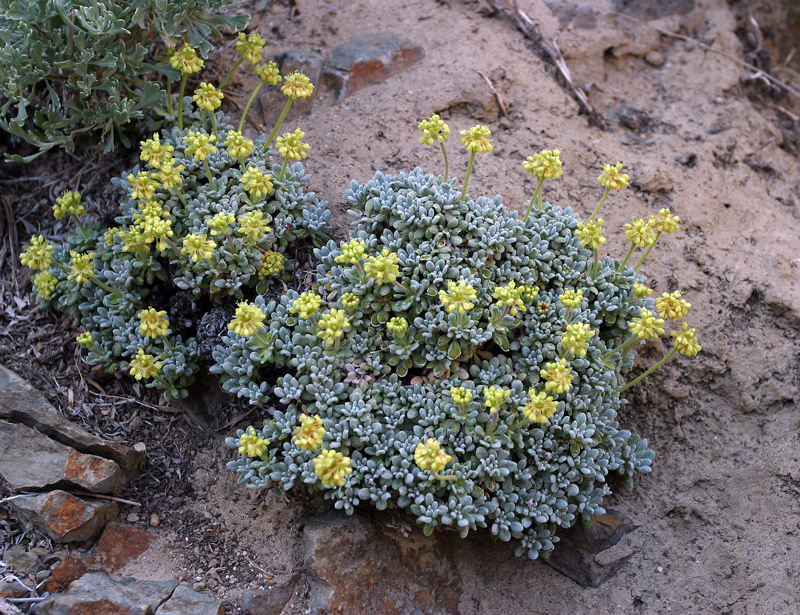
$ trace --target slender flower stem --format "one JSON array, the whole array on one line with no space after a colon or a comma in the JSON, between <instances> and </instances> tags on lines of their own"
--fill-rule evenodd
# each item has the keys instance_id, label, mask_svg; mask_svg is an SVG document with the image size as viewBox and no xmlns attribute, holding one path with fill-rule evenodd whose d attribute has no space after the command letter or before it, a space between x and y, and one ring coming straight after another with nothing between
<instances>
[{"instance_id":1,"label":"slender flower stem","mask_svg":"<svg viewBox=\"0 0 800 615\"><path fill-rule=\"evenodd\" d=\"M270 147L282 124L294 100L290 97L287 102L272 132L266 142L264 147Z\"/></svg>"},{"instance_id":2,"label":"slender flower stem","mask_svg":"<svg viewBox=\"0 0 800 615\"><path fill-rule=\"evenodd\" d=\"M240 122L238 126L238 132L242 132L243 125L250 107L256 96L258 92L265 82L262 80L257 87L256 87L248 100L241 117ZM268 146L270 142L269 141L265 144ZM289 99L289 104L291 103L291 99Z\"/></svg>"},{"instance_id":3,"label":"slender flower stem","mask_svg":"<svg viewBox=\"0 0 800 615\"><path fill-rule=\"evenodd\" d=\"M635 379L628 383L623 387L618 390L617 393L621 393L639 382L647 376L657 369L673 356L677 350L677 347L674 347L668 354L657 363L645 372Z\"/></svg>"},{"instance_id":4,"label":"slender flower stem","mask_svg":"<svg viewBox=\"0 0 800 615\"><path fill-rule=\"evenodd\" d=\"M492 436L494 432L498 422L499 414L499 410L492 413L492 421L490 426L486 433L486 437Z\"/></svg>"},{"instance_id":5,"label":"slender flower stem","mask_svg":"<svg viewBox=\"0 0 800 615\"><path fill-rule=\"evenodd\" d=\"M171 82L168 78L166 84L167 101L167 105L168 111L171 116L174 116L174 110L172 98L171 93Z\"/></svg>"},{"instance_id":6,"label":"slender flower stem","mask_svg":"<svg viewBox=\"0 0 800 615\"><path fill-rule=\"evenodd\" d=\"M449 164L444 142L440 142L440 145L443 153L445 164L445 170L444 179L445 183L448 179L449 175Z\"/></svg>"},{"instance_id":7,"label":"slender flower stem","mask_svg":"<svg viewBox=\"0 0 800 615\"><path fill-rule=\"evenodd\" d=\"M218 143L219 141L219 137L218 133L216 120L214 111L210 110L209 109L209 113L211 117L214 134L217 141Z\"/></svg>"},{"instance_id":8,"label":"slender flower stem","mask_svg":"<svg viewBox=\"0 0 800 615\"><path fill-rule=\"evenodd\" d=\"M240 156L239 159L242 172L245 173L246 171L246 165L244 156Z\"/></svg>"},{"instance_id":9,"label":"slender flower stem","mask_svg":"<svg viewBox=\"0 0 800 615\"><path fill-rule=\"evenodd\" d=\"M212 189L216 191L216 186L213 178L211 174L210 168L208 164L207 159L204 159L203 161L209 182L212 188Z\"/></svg>"},{"instance_id":10,"label":"slender flower stem","mask_svg":"<svg viewBox=\"0 0 800 615\"><path fill-rule=\"evenodd\" d=\"M599 203L590 217L587 221L587 223L592 220L599 211L606 199L609 193L611 188L607 187L602 198Z\"/></svg>"},{"instance_id":11,"label":"slender flower stem","mask_svg":"<svg viewBox=\"0 0 800 615\"><path fill-rule=\"evenodd\" d=\"M400 283L395 280L393 283L394 286L406 293L411 293L412 291L411 289Z\"/></svg>"},{"instance_id":12,"label":"slender flower stem","mask_svg":"<svg viewBox=\"0 0 800 615\"><path fill-rule=\"evenodd\" d=\"M178 103L178 125L180 130L183 130L183 121L182 117L183 105L183 99L187 77L187 73L183 73L181 83L179 94Z\"/></svg>"},{"instance_id":13,"label":"slender flower stem","mask_svg":"<svg viewBox=\"0 0 800 615\"><path fill-rule=\"evenodd\" d=\"M527 221L528 218L532 210L533 206L536 201L537 197L540 195L541 191L544 181L544 177L540 177L537 187L529 205L523 218L523 222Z\"/></svg>"},{"instance_id":14,"label":"slender flower stem","mask_svg":"<svg viewBox=\"0 0 800 615\"><path fill-rule=\"evenodd\" d=\"M611 350L607 353L601 357L601 361L605 361L607 359L611 357L619 352L624 352L635 346L638 341L642 341L638 337L634 335L619 346Z\"/></svg>"},{"instance_id":15,"label":"slender flower stem","mask_svg":"<svg viewBox=\"0 0 800 615\"><path fill-rule=\"evenodd\" d=\"M476 153L474 150L471 154L471 156L468 167L464 182L461 196L461 200L465 199L468 182L471 174Z\"/></svg>"},{"instance_id":16,"label":"slender flower stem","mask_svg":"<svg viewBox=\"0 0 800 615\"><path fill-rule=\"evenodd\" d=\"M277 178L276 177L277 181L283 181L284 176L288 163L289 158L290 157L286 156L279 172L279 174Z\"/></svg>"},{"instance_id":17,"label":"slender flower stem","mask_svg":"<svg viewBox=\"0 0 800 615\"><path fill-rule=\"evenodd\" d=\"M188 205L182 193L178 187L176 185L175 190L175 191L180 200L184 206L188 208Z\"/></svg>"},{"instance_id":18,"label":"slender flower stem","mask_svg":"<svg viewBox=\"0 0 800 615\"><path fill-rule=\"evenodd\" d=\"M620 267L624 267L627 263L635 248L635 244L632 244L626 256L622 262Z\"/></svg>"},{"instance_id":19,"label":"slender flower stem","mask_svg":"<svg viewBox=\"0 0 800 615\"><path fill-rule=\"evenodd\" d=\"M227 82L235 71L241 64L245 60L243 55L238 61L231 69L219 85L220 91Z\"/></svg>"},{"instance_id":20,"label":"slender flower stem","mask_svg":"<svg viewBox=\"0 0 800 615\"><path fill-rule=\"evenodd\" d=\"M596 277L597 273L598 273L599 264L598 260L598 250L594 248L594 264L592 270L592 277Z\"/></svg>"},{"instance_id":21,"label":"slender flower stem","mask_svg":"<svg viewBox=\"0 0 800 615\"><path fill-rule=\"evenodd\" d=\"M434 478L435 478L439 480L457 480L457 477L454 475L441 475L435 472L431 472Z\"/></svg>"},{"instance_id":22,"label":"slender flower stem","mask_svg":"<svg viewBox=\"0 0 800 615\"><path fill-rule=\"evenodd\" d=\"M638 269L652 250L655 244L662 233L662 231L659 231L656 236L653 242L647 249L643 255L637 263L633 268L634 271L637 271Z\"/></svg>"},{"instance_id":23,"label":"slender flower stem","mask_svg":"<svg viewBox=\"0 0 800 615\"><path fill-rule=\"evenodd\" d=\"M118 297L122 297L122 293L112 288L106 284L97 279L92 273L87 277L101 288ZM66 273L72 273L71 269L54 260L50 263L60 269Z\"/></svg>"}]
</instances>

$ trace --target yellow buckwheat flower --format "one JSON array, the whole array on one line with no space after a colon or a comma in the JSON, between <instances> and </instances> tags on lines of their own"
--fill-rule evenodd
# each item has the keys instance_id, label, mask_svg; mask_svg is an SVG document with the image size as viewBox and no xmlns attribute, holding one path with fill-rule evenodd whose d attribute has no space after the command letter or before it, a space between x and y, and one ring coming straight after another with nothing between
<instances>
[{"instance_id":1,"label":"yellow buckwheat flower","mask_svg":"<svg viewBox=\"0 0 800 615\"><path fill-rule=\"evenodd\" d=\"M319 329L317 332L317 336L325 341L326 345L331 346L336 341L342 337L345 330L349 329L351 325L349 320L346 316L345 311L332 308L329 313L322 315L319 320Z\"/></svg>"},{"instance_id":2,"label":"yellow buckwheat flower","mask_svg":"<svg viewBox=\"0 0 800 615\"><path fill-rule=\"evenodd\" d=\"M364 270L368 277L376 279L376 285L380 285L385 283L389 284L394 282L399 274L398 257L397 253L390 253L388 249L384 248L379 256L370 256L368 261L364 265Z\"/></svg>"},{"instance_id":3,"label":"yellow buckwheat flower","mask_svg":"<svg viewBox=\"0 0 800 615\"><path fill-rule=\"evenodd\" d=\"M171 145L161 143L159 133L154 133L151 139L140 142L141 148L140 159L148 163L155 168L160 168L165 161L172 159L172 153L175 148Z\"/></svg>"},{"instance_id":4,"label":"yellow buckwheat flower","mask_svg":"<svg viewBox=\"0 0 800 615\"><path fill-rule=\"evenodd\" d=\"M243 235L245 240L250 243L257 243L264 235L272 230L267 225L267 221L263 219L263 212L259 210L255 210L238 217L239 227L236 232Z\"/></svg>"},{"instance_id":5,"label":"yellow buckwheat flower","mask_svg":"<svg viewBox=\"0 0 800 615\"><path fill-rule=\"evenodd\" d=\"M229 130L224 144L227 148L228 154L233 158L238 158L248 156L253 150L254 144L252 140L245 138L241 132L232 130Z\"/></svg>"},{"instance_id":6,"label":"yellow buckwheat flower","mask_svg":"<svg viewBox=\"0 0 800 615\"><path fill-rule=\"evenodd\" d=\"M484 389L483 392L485 399L485 406L489 408L489 412L493 414L498 412L500 406L507 401L513 391L494 386L489 387Z\"/></svg>"},{"instance_id":7,"label":"yellow buckwheat flower","mask_svg":"<svg viewBox=\"0 0 800 615\"><path fill-rule=\"evenodd\" d=\"M141 310L138 314L140 321L140 332L146 336L155 339L167 335L169 323L167 318L165 318L167 311L158 311L151 307L145 310Z\"/></svg>"},{"instance_id":8,"label":"yellow buckwheat flower","mask_svg":"<svg viewBox=\"0 0 800 615\"><path fill-rule=\"evenodd\" d=\"M358 308L360 304L360 300L358 296L352 293L344 293L341 298L342 303L345 308L349 311L354 311Z\"/></svg>"},{"instance_id":9,"label":"yellow buckwheat flower","mask_svg":"<svg viewBox=\"0 0 800 615\"><path fill-rule=\"evenodd\" d=\"M187 146L184 152L188 155L193 155L194 160L203 161L208 155L217 153L217 148L212 144L216 139L215 135L208 135L203 133L195 132L190 130L184 140Z\"/></svg>"},{"instance_id":10,"label":"yellow buckwheat flower","mask_svg":"<svg viewBox=\"0 0 800 615\"><path fill-rule=\"evenodd\" d=\"M345 477L353 472L350 466L350 457L344 457L341 453L331 450L323 449L318 457L313 460L315 474L320 480L324 486L331 487L342 487L345 483Z\"/></svg>"},{"instance_id":11,"label":"yellow buckwheat flower","mask_svg":"<svg viewBox=\"0 0 800 615\"><path fill-rule=\"evenodd\" d=\"M43 271L43 272L36 274L33 278L34 283L38 296L45 300L49 300L56 288L58 281L56 277L47 271Z\"/></svg>"},{"instance_id":12,"label":"yellow buckwheat flower","mask_svg":"<svg viewBox=\"0 0 800 615\"><path fill-rule=\"evenodd\" d=\"M286 133L281 137L277 137L276 144L280 155L295 160L301 160L307 157L305 150L310 150L310 145L301 141L305 134L301 129L297 128L294 133Z\"/></svg>"},{"instance_id":13,"label":"yellow buckwheat flower","mask_svg":"<svg viewBox=\"0 0 800 615\"><path fill-rule=\"evenodd\" d=\"M543 179L556 179L563 175L562 162L560 159L561 148L557 148L552 150L543 150L537 154L528 157L522 164L523 168L534 176Z\"/></svg>"},{"instance_id":14,"label":"yellow buckwheat flower","mask_svg":"<svg viewBox=\"0 0 800 615\"><path fill-rule=\"evenodd\" d=\"M635 283L633 287L634 298L641 298L652 294L653 290L643 284L639 283Z\"/></svg>"},{"instance_id":15,"label":"yellow buckwheat flower","mask_svg":"<svg viewBox=\"0 0 800 615\"><path fill-rule=\"evenodd\" d=\"M284 270L285 266L285 260L283 254L272 251L268 251L262 254L262 266L259 268L258 273L259 277L264 278L268 276L277 274Z\"/></svg>"},{"instance_id":16,"label":"yellow buckwheat flower","mask_svg":"<svg viewBox=\"0 0 800 615\"><path fill-rule=\"evenodd\" d=\"M322 445L324 436L326 432L324 427L322 418L318 415L312 416L301 414L299 418L301 425L296 428L293 442L302 450L316 450Z\"/></svg>"},{"instance_id":17,"label":"yellow buckwheat flower","mask_svg":"<svg viewBox=\"0 0 800 615\"><path fill-rule=\"evenodd\" d=\"M142 253L146 253L150 251L149 243L153 240L143 229L138 226L134 226L126 231L119 231L119 235L123 243L122 252L129 252L135 254Z\"/></svg>"},{"instance_id":18,"label":"yellow buckwheat flower","mask_svg":"<svg viewBox=\"0 0 800 615\"><path fill-rule=\"evenodd\" d=\"M623 164L620 162L616 165L604 164L602 173L598 178L598 182L605 187L609 189L621 190L621 189L629 184L629 176L621 173Z\"/></svg>"},{"instance_id":19,"label":"yellow buckwheat flower","mask_svg":"<svg viewBox=\"0 0 800 615\"><path fill-rule=\"evenodd\" d=\"M390 332L399 337L404 336L407 331L408 327L408 322L405 318L399 317L392 317L387 324L387 328Z\"/></svg>"},{"instance_id":20,"label":"yellow buckwheat flower","mask_svg":"<svg viewBox=\"0 0 800 615\"><path fill-rule=\"evenodd\" d=\"M540 291L539 287L534 285L525 285L524 288L525 289L523 295L526 302L533 302L537 298Z\"/></svg>"},{"instance_id":21,"label":"yellow buckwheat flower","mask_svg":"<svg viewBox=\"0 0 800 615\"><path fill-rule=\"evenodd\" d=\"M94 252L83 254L70 250L71 264L71 270L68 276L68 280L74 280L81 285L89 282L93 276L94 272L94 265L93 260L95 256Z\"/></svg>"},{"instance_id":22,"label":"yellow buckwheat flower","mask_svg":"<svg viewBox=\"0 0 800 615\"><path fill-rule=\"evenodd\" d=\"M135 176L129 173L127 180L131 186L131 198L146 200L152 199L154 192L160 185L156 180L152 179L149 172L140 172Z\"/></svg>"},{"instance_id":23,"label":"yellow buckwheat flower","mask_svg":"<svg viewBox=\"0 0 800 615\"><path fill-rule=\"evenodd\" d=\"M677 216L672 216L669 208L662 208L657 216L651 215L650 214L648 223L659 232L672 233L678 229L680 218Z\"/></svg>"},{"instance_id":24,"label":"yellow buckwheat flower","mask_svg":"<svg viewBox=\"0 0 800 615\"><path fill-rule=\"evenodd\" d=\"M239 438L239 446L238 453L251 458L260 458L271 442L259 435L251 425Z\"/></svg>"},{"instance_id":25,"label":"yellow buckwheat flower","mask_svg":"<svg viewBox=\"0 0 800 615\"><path fill-rule=\"evenodd\" d=\"M625 224L625 234L629 241L635 245L641 247L649 247L656 241L656 233L649 223L642 219L633 218L632 224Z\"/></svg>"},{"instance_id":26,"label":"yellow buckwheat flower","mask_svg":"<svg viewBox=\"0 0 800 615\"><path fill-rule=\"evenodd\" d=\"M588 350L588 342L594 337L596 332L590 328L590 324L586 323L574 323L568 325L562 335L561 343L568 353L583 357L585 356Z\"/></svg>"},{"instance_id":27,"label":"yellow buckwheat flower","mask_svg":"<svg viewBox=\"0 0 800 615\"><path fill-rule=\"evenodd\" d=\"M467 284L465 280L460 280L458 284L452 280L448 280L448 291L441 290L438 292L440 300L445 307L448 313L453 313L457 310L459 314L463 314L474 308L474 303L477 299L477 292L472 284Z\"/></svg>"},{"instance_id":28,"label":"yellow buckwheat flower","mask_svg":"<svg viewBox=\"0 0 800 615\"><path fill-rule=\"evenodd\" d=\"M415 449L414 456L416 464L420 469L429 471L433 473L441 472L451 460L451 456L446 454L437 440L430 438L425 443L419 442Z\"/></svg>"},{"instance_id":29,"label":"yellow buckwheat flower","mask_svg":"<svg viewBox=\"0 0 800 615\"><path fill-rule=\"evenodd\" d=\"M311 318L317 311L321 304L321 297L318 295L310 291L306 291L301 294L294 301L291 308L289 308L289 312L293 314L297 314L300 318L307 319Z\"/></svg>"},{"instance_id":30,"label":"yellow buckwheat flower","mask_svg":"<svg viewBox=\"0 0 800 615\"><path fill-rule=\"evenodd\" d=\"M601 245L606 243L606 239L603 234L603 229L604 219L601 217L596 220L590 221L586 223L578 222L577 229L574 234L579 238L582 246L595 250Z\"/></svg>"},{"instance_id":31,"label":"yellow buckwheat flower","mask_svg":"<svg viewBox=\"0 0 800 615\"><path fill-rule=\"evenodd\" d=\"M44 270L48 268L52 261L52 256L54 248L42 235L37 236L35 235L30 238L30 245L24 247L24 251L20 256L20 261L23 265L35 270Z\"/></svg>"},{"instance_id":32,"label":"yellow buckwheat flower","mask_svg":"<svg viewBox=\"0 0 800 615\"><path fill-rule=\"evenodd\" d=\"M450 390L451 397L454 403L459 406L464 407L472 400L473 396L472 391L464 387L451 387Z\"/></svg>"},{"instance_id":33,"label":"yellow buckwheat flower","mask_svg":"<svg viewBox=\"0 0 800 615\"><path fill-rule=\"evenodd\" d=\"M206 234L190 233L183 240L181 252L182 254L191 258L193 262L197 262L201 260L211 258L217 246L216 242L208 239Z\"/></svg>"},{"instance_id":34,"label":"yellow buckwheat flower","mask_svg":"<svg viewBox=\"0 0 800 615\"><path fill-rule=\"evenodd\" d=\"M663 293L661 298L656 299L656 306L659 316L664 319L679 320L685 316L691 307L690 303L681 298L681 291L677 290L673 294Z\"/></svg>"},{"instance_id":35,"label":"yellow buckwheat flower","mask_svg":"<svg viewBox=\"0 0 800 615\"><path fill-rule=\"evenodd\" d=\"M558 394L567 392L571 387L574 376L571 367L567 365L566 359L563 358L556 362L547 362L544 370L540 370L540 376L546 381L545 388L548 391L553 391Z\"/></svg>"},{"instance_id":36,"label":"yellow buckwheat flower","mask_svg":"<svg viewBox=\"0 0 800 615\"><path fill-rule=\"evenodd\" d=\"M442 144L450 135L450 130L447 124L437 114L433 114L429 120L419 121L418 128L423 132L423 136L419 138L421 144L433 145L437 141Z\"/></svg>"},{"instance_id":37,"label":"yellow buckwheat flower","mask_svg":"<svg viewBox=\"0 0 800 615\"><path fill-rule=\"evenodd\" d=\"M544 391L538 393L532 388L528 391L529 401L523 406L522 411L526 418L533 423L543 423L549 420L555 413L559 403Z\"/></svg>"},{"instance_id":38,"label":"yellow buckwheat flower","mask_svg":"<svg viewBox=\"0 0 800 615\"><path fill-rule=\"evenodd\" d=\"M521 297L525 292L525 286L521 286L517 287L515 281L511 280L505 287L496 287L492 294L493 298L497 299L497 305L500 307L509 306L509 314L513 316L517 315L518 311L526 311L526 308Z\"/></svg>"},{"instance_id":39,"label":"yellow buckwheat flower","mask_svg":"<svg viewBox=\"0 0 800 615\"><path fill-rule=\"evenodd\" d=\"M195 73L200 71L203 66L203 60L198 57L195 49L185 44L181 50L173 54L169 60L172 67L186 75Z\"/></svg>"},{"instance_id":40,"label":"yellow buckwheat flower","mask_svg":"<svg viewBox=\"0 0 800 615\"><path fill-rule=\"evenodd\" d=\"M219 212L206 221L211 236L227 235L229 231L229 226L235 222L235 214L227 212Z\"/></svg>"},{"instance_id":41,"label":"yellow buckwheat flower","mask_svg":"<svg viewBox=\"0 0 800 615\"><path fill-rule=\"evenodd\" d=\"M493 150L490 137L491 133L487 126L478 125L470 129L461 131L461 140L466 149L470 152L478 152L482 153L489 152Z\"/></svg>"},{"instance_id":42,"label":"yellow buckwheat flower","mask_svg":"<svg viewBox=\"0 0 800 615\"><path fill-rule=\"evenodd\" d=\"M299 72L288 75L284 78L284 84L281 88L282 93L293 100L308 98L313 94L314 87L307 76Z\"/></svg>"},{"instance_id":43,"label":"yellow buckwheat flower","mask_svg":"<svg viewBox=\"0 0 800 615\"><path fill-rule=\"evenodd\" d=\"M228 329L241 336L246 337L252 335L262 327L266 317L263 311L256 305L243 301L238 304L234 317L228 325Z\"/></svg>"},{"instance_id":44,"label":"yellow buckwheat flower","mask_svg":"<svg viewBox=\"0 0 800 615\"><path fill-rule=\"evenodd\" d=\"M269 174L264 174L258 167L250 166L240 179L239 182L245 185L245 191L252 197L258 199L271 193L273 189L273 185L271 181L272 176Z\"/></svg>"},{"instance_id":45,"label":"yellow buckwheat flower","mask_svg":"<svg viewBox=\"0 0 800 615\"><path fill-rule=\"evenodd\" d=\"M162 188L169 190L175 189L178 186L183 182L181 172L186 169L184 165L175 166L176 162L175 158L171 158L162 161L158 172L153 175L154 178L161 182Z\"/></svg>"},{"instance_id":46,"label":"yellow buckwheat flower","mask_svg":"<svg viewBox=\"0 0 800 615\"><path fill-rule=\"evenodd\" d=\"M129 362L129 372L136 380L140 380L144 378L152 378L156 376L162 367L162 363L156 360L154 356L145 353L143 348L139 348L135 358Z\"/></svg>"},{"instance_id":47,"label":"yellow buckwheat flower","mask_svg":"<svg viewBox=\"0 0 800 615\"><path fill-rule=\"evenodd\" d=\"M560 299L563 306L569 309L575 309L579 308L583 300L583 293L580 289L576 291L572 289L567 289L561 294Z\"/></svg>"},{"instance_id":48,"label":"yellow buckwheat flower","mask_svg":"<svg viewBox=\"0 0 800 615\"><path fill-rule=\"evenodd\" d=\"M199 108L212 112L219 107L224 96L224 94L213 85L203 81L193 95L193 99Z\"/></svg>"},{"instance_id":49,"label":"yellow buckwheat flower","mask_svg":"<svg viewBox=\"0 0 800 615\"><path fill-rule=\"evenodd\" d=\"M268 63L259 65L254 68L255 72L259 77L263 81L270 85L275 85L280 82L282 78L275 62L269 61Z\"/></svg>"},{"instance_id":50,"label":"yellow buckwheat flower","mask_svg":"<svg viewBox=\"0 0 800 615\"><path fill-rule=\"evenodd\" d=\"M680 353L686 356L693 356L703 349L695 338L695 328L689 329L687 323L683 323L683 327L682 331L674 331L669 334L674 338L674 345Z\"/></svg>"},{"instance_id":51,"label":"yellow buckwheat flower","mask_svg":"<svg viewBox=\"0 0 800 615\"><path fill-rule=\"evenodd\" d=\"M88 331L77 335L76 340L80 346L87 349L92 349L94 345L94 341L93 334Z\"/></svg>"},{"instance_id":52,"label":"yellow buckwheat flower","mask_svg":"<svg viewBox=\"0 0 800 615\"><path fill-rule=\"evenodd\" d=\"M338 263L343 263L356 264L364 258L366 242L362 240L354 239L341 245L341 254L335 257L334 261Z\"/></svg>"},{"instance_id":53,"label":"yellow buckwheat flower","mask_svg":"<svg viewBox=\"0 0 800 615\"><path fill-rule=\"evenodd\" d=\"M654 339L665 332L662 326L665 319L657 318L646 308L642 308L640 312L640 316L631 320L630 328L634 335L643 340Z\"/></svg>"},{"instance_id":54,"label":"yellow buckwheat flower","mask_svg":"<svg viewBox=\"0 0 800 615\"><path fill-rule=\"evenodd\" d=\"M71 215L76 216L85 214L85 207L80 203L81 199L80 193L71 191L65 191L61 196L56 199L56 204L53 209L55 218L59 220L63 219L66 215Z\"/></svg>"},{"instance_id":55,"label":"yellow buckwheat flower","mask_svg":"<svg viewBox=\"0 0 800 615\"><path fill-rule=\"evenodd\" d=\"M265 46L265 42L257 32L246 36L244 32L240 32L235 47L236 51L242 55L244 59L252 64L256 64L262 60L261 52Z\"/></svg>"}]
</instances>

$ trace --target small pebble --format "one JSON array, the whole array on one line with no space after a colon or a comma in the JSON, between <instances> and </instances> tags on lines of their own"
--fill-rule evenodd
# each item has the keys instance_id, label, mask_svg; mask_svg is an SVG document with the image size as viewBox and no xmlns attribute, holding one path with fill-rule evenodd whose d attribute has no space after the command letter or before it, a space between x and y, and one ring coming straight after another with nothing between
<instances>
[{"instance_id":1,"label":"small pebble","mask_svg":"<svg viewBox=\"0 0 800 615\"><path fill-rule=\"evenodd\" d=\"M50 576L51 572L51 570L47 569L48 570L43 570L38 572L35 577L37 581L40 581L46 579Z\"/></svg>"},{"instance_id":2,"label":"small pebble","mask_svg":"<svg viewBox=\"0 0 800 615\"><path fill-rule=\"evenodd\" d=\"M160 520L157 514L153 513L150 516L149 523L150 527L156 527L160 524Z\"/></svg>"},{"instance_id":3,"label":"small pebble","mask_svg":"<svg viewBox=\"0 0 800 615\"><path fill-rule=\"evenodd\" d=\"M663 54L657 51L651 51L645 55L644 59L646 63L650 64L651 66L658 67L662 66L665 62L665 58Z\"/></svg>"},{"instance_id":4,"label":"small pebble","mask_svg":"<svg viewBox=\"0 0 800 615\"><path fill-rule=\"evenodd\" d=\"M137 442L139 443L134 444L133 448L135 452L142 453L146 452L146 447L145 443L141 442Z\"/></svg>"},{"instance_id":5,"label":"small pebble","mask_svg":"<svg viewBox=\"0 0 800 615\"><path fill-rule=\"evenodd\" d=\"M139 521L139 516L135 513L129 513L126 518L129 523L135 523Z\"/></svg>"},{"instance_id":6,"label":"small pebble","mask_svg":"<svg viewBox=\"0 0 800 615\"><path fill-rule=\"evenodd\" d=\"M205 583L201 582L197 582L192 585L193 590L197 591L201 591L205 589Z\"/></svg>"},{"instance_id":7,"label":"small pebble","mask_svg":"<svg viewBox=\"0 0 800 615\"><path fill-rule=\"evenodd\" d=\"M660 566L656 568L656 570L658 573L662 573L663 571L663 567Z\"/></svg>"}]
</instances>

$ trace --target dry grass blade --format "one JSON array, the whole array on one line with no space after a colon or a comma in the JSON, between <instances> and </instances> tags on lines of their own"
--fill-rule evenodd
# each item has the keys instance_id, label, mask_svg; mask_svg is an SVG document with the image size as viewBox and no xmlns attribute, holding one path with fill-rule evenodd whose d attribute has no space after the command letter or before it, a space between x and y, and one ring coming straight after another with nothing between
<instances>
[{"instance_id":1,"label":"dry grass blade","mask_svg":"<svg viewBox=\"0 0 800 615\"><path fill-rule=\"evenodd\" d=\"M485 74L480 71L476 71L486 82L488 87L495 97L497 101L500 108L501 112L504 117L508 117L508 114L501 96L497 90L496 90L491 81Z\"/></svg>"}]
</instances>

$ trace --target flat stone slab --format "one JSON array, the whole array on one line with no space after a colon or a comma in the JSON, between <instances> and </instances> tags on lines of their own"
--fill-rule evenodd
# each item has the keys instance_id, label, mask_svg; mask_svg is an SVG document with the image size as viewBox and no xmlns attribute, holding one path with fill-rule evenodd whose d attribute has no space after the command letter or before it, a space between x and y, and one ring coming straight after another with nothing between
<instances>
[{"instance_id":1,"label":"flat stone slab","mask_svg":"<svg viewBox=\"0 0 800 615\"><path fill-rule=\"evenodd\" d=\"M225 615L225 609L221 600L214 599L199 593L185 586L178 586L174 591L171 597L156 609L155 615Z\"/></svg>"},{"instance_id":2,"label":"flat stone slab","mask_svg":"<svg viewBox=\"0 0 800 615\"><path fill-rule=\"evenodd\" d=\"M113 461L93 455L83 454L72 448L59 443L29 427L0 420L0 473L14 490L19 491L49 489L57 486L74 487L96 493L119 493L121 489L122 474L118 465Z\"/></svg>"},{"instance_id":3,"label":"flat stone slab","mask_svg":"<svg viewBox=\"0 0 800 615\"><path fill-rule=\"evenodd\" d=\"M78 542L92 539L103 526L110 511L116 511L117 507L109 501L76 497L63 491L58 490L36 496L15 498L10 502L17 511L37 528L59 542Z\"/></svg>"}]
</instances>

